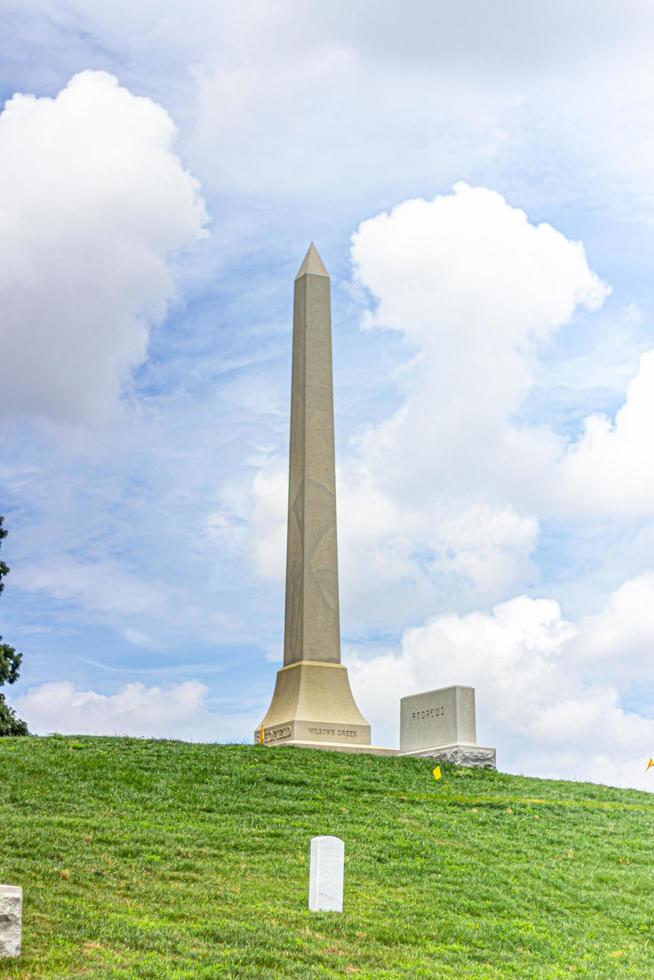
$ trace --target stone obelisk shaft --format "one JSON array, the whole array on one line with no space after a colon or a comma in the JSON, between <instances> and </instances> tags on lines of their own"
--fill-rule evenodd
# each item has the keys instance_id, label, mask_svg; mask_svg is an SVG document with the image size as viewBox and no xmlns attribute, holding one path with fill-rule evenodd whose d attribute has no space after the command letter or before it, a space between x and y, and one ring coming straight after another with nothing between
<instances>
[{"instance_id":1,"label":"stone obelisk shaft","mask_svg":"<svg viewBox=\"0 0 654 980\"><path fill-rule=\"evenodd\" d=\"M291 421L284 658L285 666L304 660L317 662L340 663L340 640L336 517L330 283L326 269L312 244L294 283L294 310Z\"/></svg>"},{"instance_id":2,"label":"stone obelisk shaft","mask_svg":"<svg viewBox=\"0 0 654 980\"><path fill-rule=\"evenodd\" d=\"M340 642L336 521L330 292L329 276L315 248L311 245L295 280L294 307L290 461L284 664L277 673L271 704L254 734L254 740L272 746L316 747L341 751L377 751L370 748L370 727L354 702L346 667L340 663Z\"/></svg>"}]
</instances>

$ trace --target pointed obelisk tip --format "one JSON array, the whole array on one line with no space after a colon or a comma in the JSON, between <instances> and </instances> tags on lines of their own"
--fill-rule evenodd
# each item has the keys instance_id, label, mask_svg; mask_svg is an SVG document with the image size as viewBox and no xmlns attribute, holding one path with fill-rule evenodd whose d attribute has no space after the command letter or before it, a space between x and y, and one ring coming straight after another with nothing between
<instances>
[{"instance_id":1,"label":"pointed obelisk tip","mask_svg":"<svg viewBox=\"0 0 654 980\"><path fill-rule=\"evenodd\" d=\"M295 279L297 279L306 274L321 275L319 276L330 277L313 243L311 243Z\"/></svg>"}]
</instances>

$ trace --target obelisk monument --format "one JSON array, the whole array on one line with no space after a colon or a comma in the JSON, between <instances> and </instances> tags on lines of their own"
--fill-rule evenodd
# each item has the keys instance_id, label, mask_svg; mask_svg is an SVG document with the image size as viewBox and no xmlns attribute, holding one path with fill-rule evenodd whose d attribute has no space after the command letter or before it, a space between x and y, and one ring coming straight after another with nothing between
<instances>
[{"instance_id":1,"label":"obelisk monument","mask_svg":"<svg viewBox=\"0 0 654 980\"><path fill-rule=\"evenodd\" d=\"M286 586L284 664L278 673L272 701L260 727L255 730L255 741L273 745L299 745L363 752L370 746L370 727L354 703L346 668L341 664L338 577L330 291L329 274L312 243L296 276L294 287L294 307Z\"/></svg>"}]
</instances>

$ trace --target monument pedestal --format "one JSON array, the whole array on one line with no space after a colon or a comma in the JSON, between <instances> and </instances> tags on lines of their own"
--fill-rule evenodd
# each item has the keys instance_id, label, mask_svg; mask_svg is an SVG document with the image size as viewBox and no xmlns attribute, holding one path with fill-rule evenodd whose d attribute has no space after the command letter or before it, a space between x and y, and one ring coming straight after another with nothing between
<instances>
[{"instance_id":1,"label":"monument pedestal","mask_svg":"<svg viewBox=\"0 0 654 980\"><path fill-rule=\"evenodd\" d=\"M370 747L370 727L356 705L350 687L347 670L342 664L303 660L283 667L278 671L272 701L260 727L254 732L255 742L261 741L261 727L263 727L263 741L269 745L289 744L338 750L367 751Z\"/></svg>"},{"instance_id":2,"label":"monument pedestal","mask_svg":"<svg viewBox=\"0 0 654 980\"><path fill-rule=\"evenodd\" d=\"M403 756L426 757L432 758L436 761L467 767L496 768L496 752L494 748L480 746L476 744L467 744L457 743L443 746L436 746L408 752L399 752Z\"/></svg>"},{"instance_id":3,"label":"monument pedestal","mask_svg":"<svg viewBox=\"0 0 654 980\"><path fill-rule=\"evenodd\" d=\"M494 748L477 745L476 734L475 688L458 685L410 696L401 699L400 737L400 756L430 757L436 760L471 767L496 768L496 753Z\"/></svg>"},{"instance_id":4,"label":"monument pedestal","mask_svg":"<svg viewBox=\"0 0 654 980\"><path fill-rule=\"evenodd\" d=\"M398 756L398 750L390 748L361 744L353 744L337 743L333 744L312 742L295 741L287 743L280 743L282 746L286 744L298 748L307 748L330 751L334 751L355 754L364 754L384 756Z\"/></svg>"}]
</instances>

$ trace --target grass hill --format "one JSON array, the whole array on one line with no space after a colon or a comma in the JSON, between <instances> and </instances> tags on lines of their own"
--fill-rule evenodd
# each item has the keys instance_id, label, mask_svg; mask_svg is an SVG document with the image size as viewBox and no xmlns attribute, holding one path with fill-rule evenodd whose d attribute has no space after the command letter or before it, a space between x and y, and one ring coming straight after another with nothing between
<instances>
[{"instance_id":1,"label":"grass hill","mask_svg":"<svg viewBox=\"0 0 654 980\"><path fill-rule=\"evenodd\" d=\"M654 977L654 796L646 793L445 767L442 781L433 780L431 761L337 754L318 751L109 738L48 738L0 739L0 881L24 887L24 957L0 962L0 976L25 978L124 977L136 978L429 977ZM344 914L311 914L307 909L309 839L316 834L341 835L347 846Z\"/></svg>"}]
</instances>

